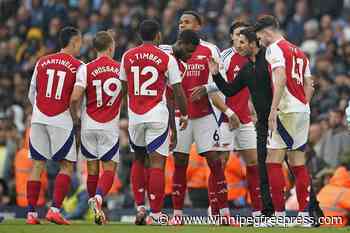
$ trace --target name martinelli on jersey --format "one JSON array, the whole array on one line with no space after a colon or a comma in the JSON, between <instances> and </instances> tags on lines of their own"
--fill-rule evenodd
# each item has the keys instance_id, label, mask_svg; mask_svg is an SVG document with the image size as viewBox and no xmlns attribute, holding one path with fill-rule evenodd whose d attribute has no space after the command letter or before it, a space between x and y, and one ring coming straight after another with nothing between
<instances>
[{"instance_id":1,"label":"name martinelli on jersey","mask_svg":"<svg viewBox=\"0 0 350 233\"><path fill-rule=\"evenodd\" d=\"M48 59L44 61L41 65L42 69L43 68L48 65L53 64L62 65L66 67L68 69L73 73L76 73L76 69L69 61L62 59Z\"/></svg>"},{"instance_id":2,"label":"name martinelli on jersey","mask_svg":"<svg viewBox=\"0 0 350 233\"><path fill-rule=\"evenodd\" d=\"M98 74L106 72L110 72L114 73L118 75L119 73L119 69L117 67L107 66L100 66L102 67L98 67L91 72L91 73L95 78Z\"/></svg>"},{"instance_id":3,"label":"name martinelli on jersey","mask_svg":"<svg viewBox=\"0 0 350 233\"><path fill-rule=\"evenodd\" d=\"M151 53L137 53L135 54L134 55L136 60L150 60L154 62L158 65L160 65L162 62L162 60L157 56ZM132 63L134 63L134 60L130 58L129 57L129 61Z\"/></svg>"}]
</instances>

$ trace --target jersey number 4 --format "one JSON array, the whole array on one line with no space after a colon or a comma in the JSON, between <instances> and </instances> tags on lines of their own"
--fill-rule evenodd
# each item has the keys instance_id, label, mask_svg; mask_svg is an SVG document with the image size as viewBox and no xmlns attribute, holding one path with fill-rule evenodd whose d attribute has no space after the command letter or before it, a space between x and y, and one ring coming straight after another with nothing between
<instances>
[{"instance_id":1,"label":"jersey number 4","mask_svg":"<svg viewBox=\"0 0 350 233\"><path fill-rule=\"evenodd\" d=\"M58 82L57 89L55 94L55 98L56 100L60 100L61 98L63 88L66 74L66 72L62 71L57 71L57 75L59 79ZM47 98L51 98L52 94L53 83L56 70L51 69L47 69L48 80L47 84L46 95Z\"/></svg>"},{"instance_id":2,"label":"jersey number 4","mask_svg":"<svg viewBox=\"0 0 350 233\"><path fill-rule=\"evenodd\" d=\"M96 91L97 108L98 107L102 107L103 105L103 96L102 98L103 93L104 93L110 97L111 97L107 103L106 105L108 106L112 106L116 100L119 95L119 94L121 91L121 82L119 79L115 78L109 78L102 85L102 81L100 80L93 80L93 86L95 87ZM113 90L111 88L111 86L114 85L117 87Z\"/></svg>"},{"instance_id":3,"label":"jersey number 4","mask_svg":"<svg viewBox=\"0 0 350 233\"><path fill-rule=\"evenodd\" d=\"M304 77L303 72L304 60L302 58L298 58L294 56L293 55L292 62L292 78L295 79L298 85L303 85L303 79Z\"/></svg>"},{"instance_id":4,"label":"jersey number 4","mask_svg":"<svg viewBox=\"0 0 350 233\"><path fill-rule=\"evenodd\" d=\"M131 66L131 71L134 75L134 95L137 96L157 96L157 90L152 90L148 89L148 87L156 82L158 78L158 71L155 67L151 66L147 66L143 68L140 73L140 67L136 66ZM146 74L151 73L151 78L150 78L141 84L141 88L140 85L140 75L148 75Z\"/></svg>"}]
</instances>

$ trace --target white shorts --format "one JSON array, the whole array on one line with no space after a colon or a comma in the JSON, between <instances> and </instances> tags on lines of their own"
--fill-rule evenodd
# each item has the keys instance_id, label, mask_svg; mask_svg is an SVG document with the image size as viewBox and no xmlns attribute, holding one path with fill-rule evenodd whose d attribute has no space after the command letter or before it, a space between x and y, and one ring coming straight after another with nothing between
<instances>
[{"instance_id":1,"label":"white shorts","mask_svg":"<svg viewBox=\"0 0 350 233\"><path fill-rule=\"evenodd\" d=\"M109 161L119 162L119 135L118 131L96 130L90 129L92 130L82 130L81 135L81 150L82 154L86 159L90 161L94 160Z\"/></svg>"},{"instance_id":2,"label":"white shorts","mask_svg":"<svg viewBox=\"0 0 350 233\"><path fill-rule=\"evenodd\" d=\"M232 131L229 130L229 125L227 122L223 122L218 130L219 138L219 146L215 146L214 149L216 151L229 151L236 150L236 151L252 149L256 149L257 145L257 136L255 127L253 123L254 122L252 122L245 124L241 124L239 128Z\"/></svg>"},{"instance_id":3,"label":"white shorts","mask_svg":"<svg viewBox=\"0 0 350 233\"><path fill-rule=\"evenodd\" d=\"M278 113L277 120L277 128L268 139L267 147L270 149L280 149L297 150L304 151L308 138L309 127L310 123L310 114L305 112L300 112L298 113Z\"/></svg>"},{"instance_id":4,"label":"white shorts","mask_svg":"<svg viewBox=\"0 0 350 233\"><path fill-rule=\"evenodd\" d=\"M187 129L180 131L179 127L179 118L175 118L176 128L177 126L177 145L173 152L178 152L182 153L189 154L191 146L194 142L196 144L196 148L198 153L200 154L208 151L212 151L213 147L215 143L214 136L215 131L218 126L214 116L212 114L196 119L189 119Z\"/></svg>"},{"instance_id":5,"label":"white shorts","mask_svg":"<svg viewBox=\"0 0 350 233\"><path fill-rule=\"evenodd\" d=\"M30 158L34 160L44 160L48 159L56 161L67 160L74 162L77 161L76 144L74 132L75 131L53 126L37 123L32 123L31 127L30 136Z\"/></svg>"},{"instance_id":6,"label":"white shorts","mask_svg":"<svg viewBox=\"0 0 350 233\"><path fill-rule=\"evenodd\" d=\"M129 132L130 144L133 151L138 151L142 150L149 154L156 152L164 156L168 156L169 152L170 139L169 126L168 124L157 122L148 122L146 123L142 123L134 125L129 125Z\"/></svg>"}]
</instances>

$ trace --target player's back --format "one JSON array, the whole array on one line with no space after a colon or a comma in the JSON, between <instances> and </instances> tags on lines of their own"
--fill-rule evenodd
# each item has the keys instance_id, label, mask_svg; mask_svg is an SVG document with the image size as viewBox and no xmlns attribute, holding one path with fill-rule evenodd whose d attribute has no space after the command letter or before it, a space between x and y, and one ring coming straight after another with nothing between
<instances>
[{"instance_id":1,"label":"player's back","mask_svg":"<svg viewBox=\"0 0 350 233\"><path fill-rule=\"evenodd\" d=\"M82 62L68 54L59 52L54 54L48 55L39 59L36 66L32 79L31 85L35 90L35 96L32 122L54 125L65 128L71 128L72 122L69 112L69 107L70 97L72 93L76 79L76 73Z\"/></svg>"},{"instance_id":2,"label":"player's back","mask_svg":"<svg viewBox=\"0 0 350 233\"><path fill-rule=\"evenodd\" d=\"M278 66L284 66L286 73L286 91L283 96L280 104L279 109L284 112L309 112L309 106L306 99L304 88L304 78L311 76L308 59L302 50L295 45L291 43L284 39L281 39L269 46L267 50L267 58L269 58L271 67L272 69ZM273 77L275 79L279 77Z\"/></svg>"},{"instance_id":3,"label":"player's back","mask_svg":"<svg viewBox=\"0 0 350 233\"><path fill-rule=\"evenodd\" d=\"M99 129L112 130L116 128L119 117L122 96L121 93L122 86L119 77L119 72L120 64L106 56L101 56L86 65L86 101L82 117L82 129Z\"/></svg>"},{"instance_id":4,"label":"player's back","mask_svg":"<svg viewBox=\"0 0 350 233\"><path fill-rule=\"evenodd\" d=\"M129 50L124 54L122 62L122 67L124 75L122 73L122 80L127 81L128 85L129 116L132 123L159 121L168 121L168 111L166 105L165 93L167 82L167 78L173 67L174 63L176 63L175 59L154 45L149 43L145 43L135 48ZM176 68L177 72L178 74L178 68Z\"/></svg>"}]
</instances>

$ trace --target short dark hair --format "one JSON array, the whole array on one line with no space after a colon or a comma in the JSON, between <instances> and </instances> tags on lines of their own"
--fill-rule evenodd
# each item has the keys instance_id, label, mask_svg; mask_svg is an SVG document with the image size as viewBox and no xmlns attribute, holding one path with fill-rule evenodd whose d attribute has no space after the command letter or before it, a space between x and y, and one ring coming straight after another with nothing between
<instances>
[{"instance_id":1,"label":"short dark hair","mask_svg":"<svg viewBox=\"0 0 350 233\"><path fill-rule=\"evenodd\" d=\"M99 52L107 50L111 45L113 43L113 39L110 33L106 31L101 31L97 33L93 40L93 47Z\"/></svg>"},{"instance_id":2,"label":"short dark hair","mask_svg":"<svg viewBox=\"0 0 350 233\"><path fill-rule=\"evenodd\" d=\"M279 23L277 19L274 16L270 15L264 15L260 17L259 17L257 21L254 26L256 32L257 32L264 29L268 27L270 27L274 29L279 29Z\"/></svg>"},{"instance_id":3,"label":"short dark hair","mask_svg":"<svg viewBox=\"0 0 350 233\"><path fill-rule=\"evenodd\" d=\"M237 20L233 21L229 29L229 33L232 34L235 29L241 27L247 27L251 26L251 24L245 21L241 20Z\"/></svg>"},{"instance_id":4,"label":"short dark hair","mask_svg":"<svg viewBox=\"0 0 350 233\"><path fill-rule=\"evenodd\" d=\"M185 15L185 14L194 16L199 25L202 25L203 21L202 23L202 19L200 15L200 14L195 11L186 11L181 15Z\"/></svg>"},{"instance_id":5,"label":"short dark hair","mask_svg":"<svg viewBox=\"0 0 350 233\"><path fill-rule=\"evenodd\" d=\"M139 33L143 41L153 41L155 38L158 32L160 32L160 25L157 21L150 19L146 20L145 20L140 24Z\"/></svg>"},{"instance_id":6,"label":"short dark hair","mask_svg":"<svg viewBox=\"0 0 350 233\"><path fill-rule=\"evenodd\" d=\"M185 30L181 32L178 37L178 40L180 40L184 43L187 44L191 44L196 46L199 45L200 41L199 34L192 30Z\"/></svg>"},{"instance_id":7,"label":"short dark hair","mask_svg":"<svg viewBox=\"0 0 350 233\"><path fill-rule=\"evenodd\" d=\"M258 46L259 44L256 33L255 32L254 27L249 27L245 28L241 30L240 31L240 35L244 35L247 39L249 43L256 42Z\"/></svg>"},{"instance_id":8,"label":"short dark hair","mask_svg":"<svg viewBox=\"0 0 350 233\"><path fill-rule=\"evenodd\" d=\"M79 35L80 33L80 31L74 27L68 26L69 27L64 27L59 33L59 43L61 48L63 48L67 47L73 37Z\"/></svg>"}]
</instances>

